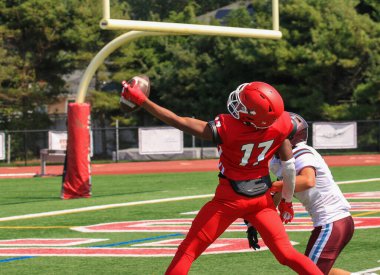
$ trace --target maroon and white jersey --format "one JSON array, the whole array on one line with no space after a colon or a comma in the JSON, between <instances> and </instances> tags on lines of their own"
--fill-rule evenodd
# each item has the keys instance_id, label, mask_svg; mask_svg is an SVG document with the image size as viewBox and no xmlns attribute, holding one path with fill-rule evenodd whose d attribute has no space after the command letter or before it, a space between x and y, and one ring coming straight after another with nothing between
<instances>
[{"instance_id":1,"label":"maroon and white jersey","mask_svg":"<svg viewBox=\"0 0 380 275\"><path fill-rule=\"evenodd\" d=\"M251 125L246 124L228 114L223 114L216 117L215 122L216 127L221 143L218 147L220 157L219 166L220 172L229 179L236 180L246 180L259 178L269 174L269 161L285 139L289 136L293 128L290 116L287 112L284 112L277 121L267 128L263 129L258 129Z\"/></svg>"},{"instance_id":2,"label":"maroon and white jersey","mask_svg":"<svg viewBox=\"0 0 380 275\"><path fill-rule=\"evenodd\" d=\"M303 168L310 167L315 168L316 178L316 183L314 187L301 192L295 192L294 195L304 206L312 218L314 227L321 226L336 221L345 217L350 216L350 206L348 202L344 197L340 189L334 180L330 170L320 154L313 148L302 142L297 144L293 149L293 153L295 160L296 173L298 175ZM281 178L282 167L281 166L281 161L276 158L273 158L270 163L270 170L279 178Z\"/></svg>"}]
</instances>

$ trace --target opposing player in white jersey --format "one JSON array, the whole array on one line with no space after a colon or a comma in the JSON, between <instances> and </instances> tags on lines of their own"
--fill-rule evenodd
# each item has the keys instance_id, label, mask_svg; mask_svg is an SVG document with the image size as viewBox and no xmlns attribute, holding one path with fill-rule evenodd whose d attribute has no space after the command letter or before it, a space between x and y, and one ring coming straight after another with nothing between
<instances>
[{"instance_id":1,"label":"opposing player in white jersey","mask_svg":"<svg viewBox=\"0 0 380 275\"><path fill-rule=\"evenodd\" d=\"M311 216L314 228L308 242L305 253L319 268L325 274L351 274L343 270L332 268L339 254L351 239L354 232L354 223L350 211L350 206L337 185L334 180L330 170L320 154L313 148L306 144L308 133L307 131L308 125L302 117L294 113L290 113L292 118L297 123L297 130L294 136L290 140L293 146L293 154L295 158L296 174L297 172L294 196L299 200ZM270 163L271 172L277 176L279 180L272 183L272 191L277 192L282 189L281 172L282 171L281 162L278 158L274 157Z\"/></svg>"}]
</instances>

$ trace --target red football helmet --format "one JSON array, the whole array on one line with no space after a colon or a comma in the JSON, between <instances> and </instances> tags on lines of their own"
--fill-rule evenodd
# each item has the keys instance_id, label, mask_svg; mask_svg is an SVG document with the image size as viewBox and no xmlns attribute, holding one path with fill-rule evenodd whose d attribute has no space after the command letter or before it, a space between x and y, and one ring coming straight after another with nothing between
<instances>
[{"instance_id":1,"label":"red football helmet","mask_svg":"<svg viewBox=\"0 0 380 275\"><path fill-rule=\"evenodd\" d=\"M228 110L233 117L261 129L269 127L271 125L280 117L284 110L284 106L282 98L275 88L268 84L263 82L253 82L249 83L240 84L237 89L230 93L227 104Z\"/></svg>"},{"instance_id":2,"label":"red football helmet","mask_svg":"<svg viewBox=\"0 0 380 275\"><path fill-rule=\"evenodd\" d=\"M290 139L291 144L294 146L299 143L301 142L305 142L306 144L308 137L308 125L306 121L299 115L294 113L289 112L291 119L296 122L297 129L294 135Z\"/></svg>"}]
</instances>

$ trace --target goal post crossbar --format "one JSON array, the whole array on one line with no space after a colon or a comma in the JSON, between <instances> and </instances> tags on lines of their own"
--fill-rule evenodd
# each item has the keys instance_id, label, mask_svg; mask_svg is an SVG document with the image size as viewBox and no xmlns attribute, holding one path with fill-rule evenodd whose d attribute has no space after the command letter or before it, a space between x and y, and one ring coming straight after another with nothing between
<instances>
[{"instance_id":1,"label":"goal post crossbar","mask_svg":"<svg viewBox=\"0 0 380 275\"><path fill-rule=\"evenodd\" d=\"M223 36L247 38L257 38L276 39L280 39L282 35L281 31L273 30L230 27L206 25L161 22L143 21L129 20L107 19L103 19L100 24L101 28L109 30L119 30L123 29L128 30L147 31L171 33L185 35L183 34L194 35Z\"/></svg>"}]
</instances>

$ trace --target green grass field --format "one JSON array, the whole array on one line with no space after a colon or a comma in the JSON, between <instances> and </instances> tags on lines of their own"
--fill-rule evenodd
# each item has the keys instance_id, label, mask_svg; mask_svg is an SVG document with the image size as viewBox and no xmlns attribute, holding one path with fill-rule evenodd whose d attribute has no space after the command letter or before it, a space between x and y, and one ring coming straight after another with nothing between
<instances>
[{"instance_id":1,"label":"green grass field","mask_svg":"<svg viewBox=\"0 0 380 275\"><path fill-rule=\"evenodd\" d=\"M70 227L127 221L194 218L194 214L185 216L181 213L196 211L210 198L189 199L178 201L132 204L134 202L200 195L213 194L217 183L217 174L213 172L187 173L129 175L93 176L92 199L60 200L61 177L22 179L0 179L0 240L31 238L77 238L106 239L106 241L76 245L74 247L93 247L99 245L118 248L127 248L138 243L166 240L170 239L168 232L82 232L71 230ZM173 257L128 257L36 256L32 257L10 256L0 256L0 274L163 274ZM192 266L190 274L294 274L291 270L278 264L270 252L266 251L207 255L202 255ZM380 267L380 250L379 245L380 227L369 229L357 229L353 238L336 263L337 267L355 272ZM376 165L366 167L332 167L333 174L336 181L360 180L380 177L380 169ZM125 204L104 209L37 217L26 216L4 221L4 218L9 217L66 210L94 206L110 205L111 204ZM380 181L339 185L343 193L356 192L380 191ZM299 243L295 248L303 253L310 232L288 232L291 240ZM380 217L379 209L372 211L355 212L352 216L369 217ZM227 238L245 238L245 232L227 232L220 237ZM356 201L380 203L380 199L361 199ZM174 238L184 238L181 235Z\"/></svg>"}]
</instances>

